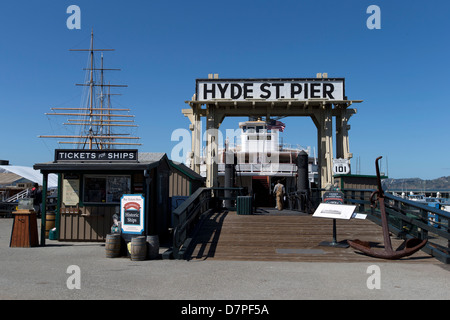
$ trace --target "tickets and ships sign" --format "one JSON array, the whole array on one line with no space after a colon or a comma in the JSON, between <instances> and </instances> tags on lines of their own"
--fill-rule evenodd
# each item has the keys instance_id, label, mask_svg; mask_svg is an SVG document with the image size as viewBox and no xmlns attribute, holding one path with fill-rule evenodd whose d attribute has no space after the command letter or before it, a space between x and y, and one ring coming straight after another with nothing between
<instances>
[{"instance_id":1,"label":"tickets and ships sign","mask_svg":"<svg viewBox=\"0 0 450 320\"><path fill-rule=\"evenodd\" d=\"M233 79L197 79L197 101L204 101L219 100L221 99L239 101L245 101L251 99L274 101L285 99L301 101L306 101L312 99L339 100L345 100L345 80L341 78L333 79L243 79L239 80Z\"/></svg>"},{"instance_id":2,"label":"tickets and ships sign","mask_svg":"<svg viewBox=\"0 0 450 320\"><path fill-rule=\"evenodd\" d=\"M86 162L93 161L107 161L111 162L116 161L129 161L136 162L138 159L138 150L134 149L131 150L127 149L103 150L97 149L93 150L77 149L55 149L55 162L74 161Z\"/></svg>"}]
</instances>

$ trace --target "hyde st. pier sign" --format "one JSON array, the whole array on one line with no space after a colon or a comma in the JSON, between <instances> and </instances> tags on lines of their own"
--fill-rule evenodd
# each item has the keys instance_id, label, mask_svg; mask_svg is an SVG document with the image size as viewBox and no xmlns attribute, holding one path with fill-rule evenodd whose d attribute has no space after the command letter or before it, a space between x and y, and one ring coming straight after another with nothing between
<instances>
[{"instance_id":1,"label":"hyde st. pier sign","mask_svg":"<svg viewBox=\"0 0 450 320\"><path fill-rule=\"evenodd\" d=\"M338 100L345 100L345 79L341 78L327 79L327 78L322 79L227 79L198 79L196 84L197 94L197 101L207 101L219 99L238 101L243 101L253 99L271 101L286 99L300 101L307 101L311 99Z\"/></svg>"}]
</instances>

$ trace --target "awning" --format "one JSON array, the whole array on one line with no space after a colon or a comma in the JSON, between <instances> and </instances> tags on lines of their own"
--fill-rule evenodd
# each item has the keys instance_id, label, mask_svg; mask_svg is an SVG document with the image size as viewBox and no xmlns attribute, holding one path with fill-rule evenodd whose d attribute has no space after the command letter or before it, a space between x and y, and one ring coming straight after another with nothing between
<instances>
[{"instance_id":1,"label":"awning","mask_svg":"<svg viewBox=\"0 0 450 320\"><path fill-rule=\"evenodd\" d=\"M3 169L9 172L16 174L33 182L37 183L42 186L43 184L43 176L38 169L37 171L31 167L18 166L4 165L0 165L0 169ZM48 183L47 188L56 188L58 185L58 176L55 174L48 174Z\"/></svg>"}]
</instances>

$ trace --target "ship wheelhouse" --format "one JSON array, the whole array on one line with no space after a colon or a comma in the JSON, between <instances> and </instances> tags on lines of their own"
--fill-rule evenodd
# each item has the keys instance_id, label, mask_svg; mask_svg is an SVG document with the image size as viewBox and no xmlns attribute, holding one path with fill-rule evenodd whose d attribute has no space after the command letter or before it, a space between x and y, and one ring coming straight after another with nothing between
<instances>
[{"instance_id":1,"label":"ship wheelhouse","mask_svg":"<svg viewBox=\"0 0 450 320\"><path fill-rule=\"evenodd\" d=\"M257 206L266 207L275 206L275 201L272 190L279 179L284 185L287 192L292 192L296 190L298 168L297 167L297 159L298 155L301 151L305 151L311 156L311 148L304 148L300 146L292 146L281 142L280 131L281 128L270 124L269 122L260 120L248 120L250 121L240 122L238 131L239 135L235 137L235 141L231 141L227 138L224 148L219 148L218 165L218 183L219 187L224 187L225 171L226 164L231 160L234 165L234 179L236 187L244 187L253 195ZM315 158L310 156L309 159L309 180L312 185L316 184L318 180L318 166ZM200 167L202 176L206 176L206 162L204 161Z\"/></svg>"}]
</instances>

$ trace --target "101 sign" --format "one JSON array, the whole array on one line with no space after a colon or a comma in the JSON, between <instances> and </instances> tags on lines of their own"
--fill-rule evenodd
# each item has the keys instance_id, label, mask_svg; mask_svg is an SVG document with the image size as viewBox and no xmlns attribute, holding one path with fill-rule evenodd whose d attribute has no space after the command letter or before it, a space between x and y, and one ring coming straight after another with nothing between
<instances>
[{"instance_id":1,"label":"101 sign","mask_svg":"<svg viewBox=\"0 0 450 320\"><path fill-rule=\"evenodd\" d=\"M336 174L350 174L350 167L349 160L347 159L334 159L333 162L333 173Z\"/></svg>"}]
</instances>

